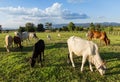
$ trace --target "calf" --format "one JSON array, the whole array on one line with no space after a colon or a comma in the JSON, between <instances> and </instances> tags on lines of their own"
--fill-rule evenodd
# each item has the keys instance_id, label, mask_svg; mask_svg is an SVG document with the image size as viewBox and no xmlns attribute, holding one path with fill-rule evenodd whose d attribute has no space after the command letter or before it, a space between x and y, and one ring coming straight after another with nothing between
<instances>
[{"instance_id":1,"label":"calf","mask_svg":"<svg viewBox=\"0 0 120 82\"><path fill-rule=\"evenodd\" d=\"M39 40L39 41L35 43L33 50L33 53L31 58L30 59L31 63L31 67L35 67L34 66L36 62L36 60L38 57L40 64L41 62L41 66L44 66L42 64L42 60L45 60L44 59L44 54L45 44L43 40ZM43 55L43 59L42 58Z\"/></svg>"},{"instance_id":2,"label":"calf","mask_svg":"<svg viewBox=\"0 0 120 82\"><path fill-rule=\"evenodd\" d=\"M13 40L12 36L8 35L5 36L5 41L6 45L5 45L7 52L10 52L10 47L12 46Z\"/></svg>"},{"instance_id":3,"label":"calf","mask_svg":"<svg viewBox=\"0 0 120 82\"><path fill-rule=\"evenodd\" d=\"M90 70L93 71L91 63L92 65L93 63L98 71L99 71L101 75L105 74L105 71L106 67L99 54L98 50L98 46L94 43L91 41L85 40L78 37L73 36L71 37L67 40L67 41L69 53L69 56L67 57L70 57L70 61L71 61L73 67L75 67L73 60L73 54L77 55L78 56L82 56L82 60L81 71L83 71L83 68L86 61L86 59L88 59L90 67Z\"/></svg>"},{"instance_id":4,"label":"calf","mask_svg":"<svg viewBox=\"0 0 120 82\"><path fill-rule=\"evenodd\" d=\"M15 35L13 39L14 41L14 45L15 43L18 47L19 45L19 47L22 51L23 46L21 45L21 41L20 37L16 36Z\"/></svg>"}]
</instances>

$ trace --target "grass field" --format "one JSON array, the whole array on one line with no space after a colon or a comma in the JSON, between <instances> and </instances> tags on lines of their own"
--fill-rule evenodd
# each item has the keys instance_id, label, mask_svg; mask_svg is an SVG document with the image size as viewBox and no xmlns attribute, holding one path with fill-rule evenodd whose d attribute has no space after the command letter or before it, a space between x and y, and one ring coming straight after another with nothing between
<instances>
[{"instance_id":1,"label":"grass field","mask_svg":"<svg viewBox=\"0 0 120 82\"><path fill-rule=\"evenodd\" d=\"M78 57L74 56L74 60L76 67L77 68L73 69L72 65L67 63L67 58L68 50L67 46L66 41L69 37L73 35L78 36L82 38L86 39L85 34L85 32L61 32L61 37L57 37L57 34L59 33L37 33L38 37L44 40L45 40L46 47L45 50L45 57L44 66L42 67L37 64L36 64L34 68L31 68L29 62L29 58L32 54L33 44L36 42L33 40L29 43L23 42L23 45L24 47L22 52L19 51L19 49L11 49L13 50L9 53L5 51L7 50L4 48L5 41L4 43L4 38L7 34L5 33L0 34L0 82L120 82L120 36L108 35L111 41L111 45L107 46L101 45L99 44L99 40L94 40L94 42L98 44L101 57L106 61L107 69L106 74L103 76L100 75L96 70L94 66L94 72L91 72L89 69L87 61L84 67L84 72L82 72L80 71L81 61L81 57ZM49 40L46 38L47 34L50 34L52 38L52 40ZM14 34L11 32L8 34L12 35Z\"/></svg>"}]
</instances>

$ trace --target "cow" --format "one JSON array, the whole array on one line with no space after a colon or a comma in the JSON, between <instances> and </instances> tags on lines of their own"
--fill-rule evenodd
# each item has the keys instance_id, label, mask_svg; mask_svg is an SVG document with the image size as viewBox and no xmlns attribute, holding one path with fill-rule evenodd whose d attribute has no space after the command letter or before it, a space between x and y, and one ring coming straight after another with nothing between
<instances>
[{"instance_id":1,"label":"cow","mask_svg":"<svg viewBox=\"0 0 120 82\"><path fill-rule=\"evenodd\" d=\"M26 32L14 32L15 36L16 36L20 37L21 41L25 40L29 40L29 33L25 31Z\"/></svg>"},{"instance_id":2,"label":"cow","mask_svg":"<svg viewBox=\"0 0 120 82\"><path fill-rule=\"evenodd\" d=\"M100 39L100 42L103 41L105 42L105 45L109 45L110 43L110 39L108 39L106 32L99 31L95 30L90 30L92 31L87 31L89 32L85 35L88 37L88 40L92 40L93 38L98 39Z\"/></svg>"},{"instance_id":3,"label":"cow","mask_svg":"<svg viewBox=\"0 0 120 82\"><path fill-rule=\"evenodd\" d=\"M8 35L5 36L5 41L6 45L5 45L7 52L10 52L10 47L13 46L13 40L12 36Z\"/></svg>"},{"instance_id":4,"label":"cow","mask_svg":"<svg viewBox=\"0 0 120 82\"><path fill-rule=\"evenodd\" d=\"M39 39L36 34L37 33L31 32L29 34L29 40L34 38L34 39L38 40Z\"/></svg>"},{"instance_id":5,"label":"cow","mask_svg":"<svg viewBox=\"0 0 120 82\"><path fill-rule=\"evenodd\" d=\"M23 46L21 45L21 41L20 37L16 36L14 36L13 41L14 39L14 43L15 45L16 43L17 47L18 45L21 50L22 51Z\"/></svg>"},{"instance_id":6,"label":"cow","mask_svg":"<svg viewBox=\"0 0 120 82\"><path fill-rule=\"evenodd\" d=\"M30 41L30 39L34 38L34 39L38 40L38 38L36 34L37 33L29 32L31 33L24 31L26 32L14 32L15 36L17 36L21 38L21 41L27 40Z\"/></svg>"},{"instance_id":7,"label":"cow","mask_svg":"<svg viewBox=\"0 0 120 82\"><path fill-rule=\"evenodd\" d=\"M49 35L47 35L48 40L51 40L51 36Z\"/></svg>"},{"instance_id":8,"label":"cow","mask_svg":"<svg viewBox=\"0 0 120 82\"><path fill-rule=\"evenodd\" d=\"M61 37L61 34L58 33L58 37Z\"/></svg>"},{"instance_id":9,"label":"cow","mask_svg":"<svg viewBox=\"0 0 120 82\"><path fill-rule=\"evenodd\" d=\"M41 66L43 66L42 62L44 59L44 55L45 45L44 40L40 39L40 40L36 42L33 49L33 53L31 58L30 59L31 68L32 66L33 68L36 62L37 57L38 58L40 63L41 63ZM42 58L43 58L43 59L42 60Z\"/></svg>"},{"instance_id":10,"label":"cow","mask_svg":"<svg viewBox=\"0 0 120 82\"><path fill-rule=\"evenodd\" d=\"M101 58L98 51L98 46L94 43L91 41L85 40L79 37L73 36L71 36L67 41L68 48L69 52L68 59L69 57L69 61L71 61L73 67L75 67L73 60L73 54L77 55L78 56L82 56L82 59L81 72L83 71L83 68L86 61L86 59L88 59L91 72L92 70L93 72L92 65L93 64L94 64L96 68L102 76L103 74L104 76L106 68L105 64Z\"/></svg>"}]
</instances>

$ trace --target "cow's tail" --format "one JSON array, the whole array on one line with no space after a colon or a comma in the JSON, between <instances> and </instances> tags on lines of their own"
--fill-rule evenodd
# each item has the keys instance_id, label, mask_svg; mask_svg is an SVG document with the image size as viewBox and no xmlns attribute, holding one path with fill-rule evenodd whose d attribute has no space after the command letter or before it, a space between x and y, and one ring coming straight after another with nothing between
<instances>
[{"instance_id":1,"label":"cow's tail","mask_svg":"<svg viewBox=\"0 0 120 82\"><path fill-rule=\"evenodd\" d=\"M108 38L106 32L104 32L104 35L107 40Z\"/></svg>"}]
</instances>

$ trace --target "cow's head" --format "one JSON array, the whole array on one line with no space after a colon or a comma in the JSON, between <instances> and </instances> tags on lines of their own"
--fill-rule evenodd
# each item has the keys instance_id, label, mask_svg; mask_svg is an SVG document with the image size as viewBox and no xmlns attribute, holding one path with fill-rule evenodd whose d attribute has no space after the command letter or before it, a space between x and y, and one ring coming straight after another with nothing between
<instances>
[{"instance_id":1,"label":"cow's head","mask_svg":"<svg viewBox=\"0 0 120 82\"><path fill-rule=\"evenodd\" d=\"M100 74L103 75L105 74L106 68L105 62L103 62L102 65L97 68Z\"/></svg>"},{"instance_id":2,"label":"cow's head","mask_svg":"<svg viewBox=\"0 0 120 82\"><path fill-rule=\"evenodd\" d=\"M35 58L31 58L30 56L30 63L31 67L35 67L34 66L36 62L36 59Z\"/></svg>"}]
</instances>

